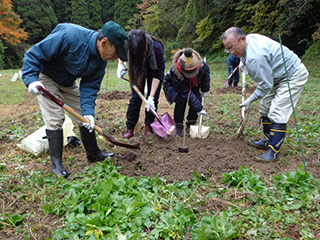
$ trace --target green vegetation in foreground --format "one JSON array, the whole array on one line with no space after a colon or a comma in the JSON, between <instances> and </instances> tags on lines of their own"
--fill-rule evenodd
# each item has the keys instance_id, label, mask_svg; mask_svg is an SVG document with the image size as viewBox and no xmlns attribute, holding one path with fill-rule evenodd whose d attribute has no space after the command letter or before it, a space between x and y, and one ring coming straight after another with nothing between
<instances>
[{"instance_id":1,"label":"green vegetation in foreground","mask_svg":"<svg viewBox=\"0 0 320 240\"><path fill-rule=\"evenodd\" d=\"M19 200L31 198L44 202L42 211L61 217L62 224L52 235L52 239L169 239L185 239L185 234L189 233L191 239L207 240L222 239L291 239L292 233L290 229L294 229L304 239L315 239L320 230L319 224L320 214L319 204L320 192L319 186L320 182L304 171L303 166L299 166L296 172L290 172L278 175L270 179L264 179L243 166L238 171L229 173L224 175L221 183L213 183L194 172L193 180L168 184L164 179L157 177L151 178L141 177L137 179L119 174L116 168L106 161L87 168L84 172L71 176L68 180L61 178L57 179L52 175L44 176L40 173L34 173L26 176L18 174L14 179L20 184L9 183L13 176L1 175L1 188L5 191L13 191L20 192L23 187L28 194L19 195ZM25 223L30 213L0 213L0 230L5 225L14 228L18 231Z\"/></svg>"},{"instance_id":2,"label":"green vegetation in foreground","mask_svg":"<svg viewBox=\"0 0 320 240\"><path fill-rule=\"evenodd\" d=\"M10 204L0 207L0 229L11 228L19 239L33 239L32 232L46 224L43 219L50 216L54 216L49 232L53 231L51 239L183 239L189 234L191 239L295 239L320 239L320 213L319 204L320 200L319 179L315 179L300 166L295 171L281 174L267 179L258 172L253 172L243 166L237 171L223 174L222 181L218 183L208 180L194 172L193 180L168 184L162 177L149 178L141 177L136 179L119 174L116 168L107 161L87 167L83 172L73 175L66 179L56 179L53 175L42 172L29 172L24 170L23 164L26 160L20 155L16 155L8 162L0 162L0 178L1 200L5 198ZM216 136L232 137L237 124L234 119L239 111L237 105L240 100L238 95L232 93L220 95L214 93L221 87L226 75L225 62L210 63L212 82L212 91L206 104L212 111L206 122ZM306 154L319 152L320 132L318 115L320 104L318 96L320 91L318 63L306 62L310 77L296 109L300 132ZM27 89L21 81L10 82L12 71L0 71L0 105L16 104L27 101ZM126 91L130 89L127 82L115 78L116 62L110 62L102 87L102 91ZM11 129L0 129L0 138L5 135L12 141L21 140L38 126L29 124L30 130L25 125L16 120L11 120ZM289 123L288 136L286 140L286 155L283 159L300 154L292 117ZM261 133L256 114L258 104L254 103L250 122L245 129L244 134L256 136ZM41 124L40 112L27 116L30 121ZM7 164L15 164L17 173L11 176L7 171ZM39 209L19 209L14 205L43 206Z\"/></svg>"}]
</instances>

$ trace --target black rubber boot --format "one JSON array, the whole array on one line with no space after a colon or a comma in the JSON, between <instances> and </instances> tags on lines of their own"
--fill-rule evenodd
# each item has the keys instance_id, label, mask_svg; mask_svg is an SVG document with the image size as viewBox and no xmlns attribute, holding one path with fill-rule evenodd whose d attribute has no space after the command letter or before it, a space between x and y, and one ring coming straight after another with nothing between
<instances>
[{"instance_id":1,"label":"black rubber boot","mask_svg":"<svg viewBox=\"0 0 320 240\"><path fill-rule=\"evenodd\" d=\"M270 133L270 140L269 142L267 151L263 154L259 156L255 157L259 160L264 161L272 161L278 158L280 150L285 138L286 132L286 124L273 123L271 124Z\"/></svg>"},{"instance_id":2,"label":"black rubber boot","mask_svg":"<svg viewBox=\"0 0 320 240\"><path fill-rule=\"evenodd\" d=\"M59 177L63 177L67 178L68 174L66 170L64 169L62 161L63 141L63 130L50 130L46 129L46 132L49 145L49 151L52 163L51 167L51 171Z\"/></svg>"},{"instance_id":3,"label":"black rubber boot","mask_svg":"<svg viewBox=\"0 0 320 240\"><path fill-rule=\"evenodd\" d=\"M184 136L183 135L183 130L184 128L183 123L176 123L176 135L180 137Z\"/></svg>"},{"instance_id":4,"label":"black rubber boot","mask_svg":"<svg viewBox=\"0 0 320 240\"><path fill-rule=\"evenodd\" d=\"M265 136L260 140L259 141L249 140L248 144L256 148L261 149L268 149L268 145L270 136L270 128L271 122L268 117L261 117L261 121L263 126L263 132Z\"/></svg>"},{"instance_id":5,"label":"black rubber boot","mask_svg":"<svg viewBox=\"0 0 320 240\"><path fill-rule=\"evenodd\" d=\"M93 131L90 133L88 129L84 127L80 127L79 126L81 139L87 154L87 157L88 161L93 162L100 161L106 159L106 158L114 156L114 153L106 153L99 149L98 145L97 144L96 135L94 131Z\"/></svg>"}]
</instances>

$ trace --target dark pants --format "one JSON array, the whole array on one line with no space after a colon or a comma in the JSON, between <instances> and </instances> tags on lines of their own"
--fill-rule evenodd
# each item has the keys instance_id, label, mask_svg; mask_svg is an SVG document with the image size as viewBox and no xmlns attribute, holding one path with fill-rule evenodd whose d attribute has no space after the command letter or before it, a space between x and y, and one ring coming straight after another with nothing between
<instances>
[{"instance_id":1,"label":"dark pants","mask_svg":"<svg viewBox=\"0 0 320 240\"><path fill-rule=\"evenodd\" d=\"M175 123L183 123L184 116L187 103L187 99L183 98L181 95L177 95L177 96L175 100L174 119ZM193 124L197 121L198 116L196 110L192 107L190 107L189 110L187 117L187 121ZM192 90L193 92L200 101L201 99L201 93L199 92L199 88L193 88Z\"/></svg>"},{"instance_id":2,"label":"dark pants","mask_svg":"<svg viewBox=\"0 0 320 240\"><path fill-rule=\"evenodd\" d=\"M239 82L239 69L237 69L234 73L229 79L228 81L229 87L233 82L234 86L237 86ZM231 68L228 68L228 69L229 77L231 73L232 74Z\"/></svg>"},{"instance_id":3,"label":"dark pants","mask_svg":"<svg viewBox=\"0 0 320 240\"><path fill-rule=\"evenodd\" d=\"M141 107L142 101L138 94L136 93L134 89L132 89L132 95L129 104L126 116L127 120L126 125L128 129L134 129L134 128L138 121ZM145 111L145 125L149 125L154 121L155 117L150 110L150 112ZM161 81L154 97L154 99L156 110L158 107L158 101L160 94L162 83ZM150 94L152 82L152 78L148 78L147 81L147 95L146 99ZM138 89L143 93L144 93L144 87L145 85L144 82L142 88Z\"/></svg>"}]
</instances>

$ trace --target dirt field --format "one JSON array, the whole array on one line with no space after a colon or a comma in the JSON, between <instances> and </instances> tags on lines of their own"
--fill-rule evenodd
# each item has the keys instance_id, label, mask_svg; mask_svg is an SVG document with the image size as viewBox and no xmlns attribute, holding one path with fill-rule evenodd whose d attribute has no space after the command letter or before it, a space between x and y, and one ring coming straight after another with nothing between
<instances>
[{"instance_id":1,"label":"dirt field","mask_svg":"<svg viewBox=\"0 0 320 240\"><path fill-rule=\"evenodd\" d=\"M245 136L238 139L224 137L211 134L205 139L193 139L187 136L186 141L189 151L188 153L181 153L177 150L182 144L182 137L173 136L162 138L156 135L151 137L143 135L144 129L144 114L142 110L139 122L135 130L135 136L127 142L140 144L140 149L129 149L121 147L116 147L101 137L98 140L100 147L106 151L113 151L116 155L113 159L113 163L120 168L120 173L130 176L142 176L152 177L157 175L165 178L170 182L175 179L179 181L191 179L193 171L215 180L219 180L224 172L237 171L242 164L254 171L259 170L264 176L272 176L284 172L296 170L297 166L303 164L301 155L295 156L286 161L277 161L269 163L256 162L254 157L265 152L246 145L246 140L251 136ZM130 92L115 91L111 92L99 93L96 110L98 118L96 120L97 124L112 135L119 141L125 141L122 137L125 131L125 114L128 101L130 97ZM22 163L25 169L35 170L50 171L50 160L48 160L48 153L36 157L24 152L17 147L18 141L7 136L1 136L0 141L0 147L1 161L8 162L7 167L13 175L16 171L16 164L9 161L18 154L26 159ZM2 106L0 110L2 119L1 128L11 128L12 118L25 124L27 128L30 124L30 131L35 128L26 116L30 113L38 110L38 104L35 98L31 96L27 108L22 104L11 106ZM80 171L90 164L85 157L85 152L82 146L75 149L66 146L64 150L64 166L70 174ZM308 171L316 177L320 177L320 169L316 166L319 156L311 155L305 155ZM162 93L160 105L161 113L167 112L173 117L173 107L168 105ZM240 89L220 89L214 94L224 94L230 91L235 91L240 94ZM286 155L287 146L284 144L282 151L282 156ZM78 134L76 128L74 133Z\"/></svg>"}]
</instances>

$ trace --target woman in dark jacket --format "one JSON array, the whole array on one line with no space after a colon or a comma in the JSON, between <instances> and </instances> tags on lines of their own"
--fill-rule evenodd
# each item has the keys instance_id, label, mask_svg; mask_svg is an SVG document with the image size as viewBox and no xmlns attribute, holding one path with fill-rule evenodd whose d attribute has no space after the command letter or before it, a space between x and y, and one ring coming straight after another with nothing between
<instances>
[{"instance_id":1,"label":"woman in dark jacket","mask_svg":"<svg viewBox=\"0 0 320 240\"><path fill-rule=\"evenodd\" d=\"M128 35L128 47L127 45L129 56L129 77L131 85L135 84L143 94L144 92L145 84L147 84L147 102L145 114L145 135L154 134L150 124L154 121L155 117L150 110L150 108L157 109L158 101L164 75L165 63L163 45L161 40L141 30L133 29ZM134 129L139 119L139 115L142 101L138 94L132 88L132 96L130 100L126 116L127 116L127 120L126 124L127 128L124 138L131 138L134 134Z\"/></svg>"},{"instance_id":2,"label":"woman in dark jacket","mask_svg":"<svg viewBox=\"0 0 320 240\"><path fill-rule=\"evenodd\" d=\"M201 99L202 95L206 96L210 89L210 72L209 67L202 59L199 53L190 48L183 49L175 53L172 62L172 66L168 73L165 76L163 82L164 91L167 99L171 105L175 101L174 120L176 124L177 135L182 136L183 126L183 121L187 100L189 94L189 101L188 103L190 107L187 117L187 128L196 123L197 117L201 114L207 114L203 109Z\"/></svg>"}]
</instances>

